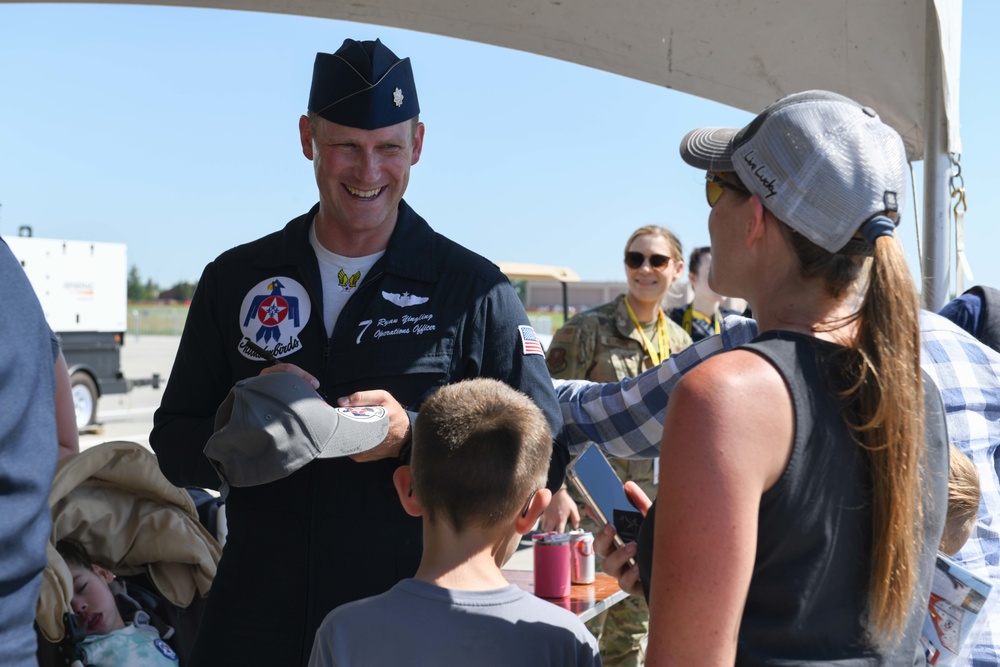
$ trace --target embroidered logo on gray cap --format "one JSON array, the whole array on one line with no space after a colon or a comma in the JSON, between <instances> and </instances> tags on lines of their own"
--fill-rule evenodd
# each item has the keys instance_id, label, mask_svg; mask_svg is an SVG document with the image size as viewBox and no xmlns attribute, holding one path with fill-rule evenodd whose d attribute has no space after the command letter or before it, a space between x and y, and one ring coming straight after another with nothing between
<instances>
[{"instance_id":1,"label":"embroidered logo on gray cap","mask_svg":"<svg viewBox=\"0 0 1000 667\"><path fill-rule=\"evenodd\" d=\"M883 196L885 208L885 210L890 211L898 211L898 206L897 193L892 191L886 191Z\"/></svg>"}]
</instances>

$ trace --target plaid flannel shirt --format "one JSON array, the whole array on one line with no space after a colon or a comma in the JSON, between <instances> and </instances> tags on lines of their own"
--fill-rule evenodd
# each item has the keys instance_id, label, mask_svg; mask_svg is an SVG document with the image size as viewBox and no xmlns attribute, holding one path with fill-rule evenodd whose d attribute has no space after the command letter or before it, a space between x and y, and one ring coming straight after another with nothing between
<instances>
[{"instance_id":1,"label":"plaid flannel shirt","mask_svg":"<svg viewBox=\"0 0 1000 667\"><path fill-rule=\"evenodd\" d=\"M996 603L1000 592L1000 482L997 466L997 448L1000 443L1000 354L981 344L972 336L944 318L928 312L921 312L922 367L938 386L945 406L949 438L975 465L980 478L981 500L978 517L970 538L954 558L971 571L993 583L994 589L983 611L984 617L971 652L971 660L961 663L981 667L1000 665L1000 606Z\"/></svg>"},{"instance_id":2,"label":"plaid flannel shirt","mask_svg":"<svg viewBox=\"0 0 1000 667\"><path fill-rule=\"evenodd\" d=\"M671 356L660 365L633 378L627 378L618 383L595 383L583 380L553 380L564 418L564 438L572 454L577 454L591 441L596 443L610 456L622 458L652 458L658 456L666 407L670 393L683 375L702 361L714 355L750 342L757 334L756 322L741 316L729 316L723 321L721 334L704 339Z\"/></svg>"},{"instance_id":3,"label":"plaid flannel shirt","mask_svg":"<svg viewBox=\"0 0 1000 667\"><path fill-rule=\"evenodd\" d=\"M1000 355L946 319L922 310L920 318L922 348L921 365L941 391L950 440L971 459L979 474L982 498L976 525L967 543L954 558L973 572L995 584L970 655L962 664L983 667L1000 665L1000 604L996 601L1000 593L1000 479L998 475L997 447L1000 443ZM647 458L658 456L666 407L670 393L683 375L703 360L751 341L758 334L755 321L732 315L724 320L722 334L698 342L642 375L615 383L601 384L578 380L554 381L565 421L564 436L571 452L578 453L589 441L597 442L610 457Z\"/></svg>"}]
</instances>

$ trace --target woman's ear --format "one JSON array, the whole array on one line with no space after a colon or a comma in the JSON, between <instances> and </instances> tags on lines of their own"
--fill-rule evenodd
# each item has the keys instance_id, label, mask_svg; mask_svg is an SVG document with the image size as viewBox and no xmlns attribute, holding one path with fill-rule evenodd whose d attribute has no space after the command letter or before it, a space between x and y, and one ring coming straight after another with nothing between
<instances>
[{"instance_id":1,"label":"woman's ear","mask_svg":"<svg viewBox=\"0 0 1000 667\"><path fill-rule=\"evenodd\" d=\"M412 475L410 465L403 465L396 469L393 475L393 482L401 503L407 514L416 517L422 516L422 508L418 500L412 490Z\"/></svg>"},{"instance_id":2,"label":"woman's ear","mask_svg":"<svg viewBox=\"0 0 1000 667\"><path fill-rule=\"evenodd\" d=\"M747 221L747 236L746 240L748 247L758 240L763 238L765 230L764 227L765 216L766 212L758 196L754 195L749 198L749 218Z\"/></svg>"},{"instance_id":3,"label":"woman's ear","mask_svg":"<svg viewBox=\"0 0 1000 667\"><path fill-rule=\"evenodd\" d=\"M681 261L676 262L676 267L674 271L673 280L678 280L683 273L684 267L684 263L685 262Z\"/></svg>"}]
</instances>

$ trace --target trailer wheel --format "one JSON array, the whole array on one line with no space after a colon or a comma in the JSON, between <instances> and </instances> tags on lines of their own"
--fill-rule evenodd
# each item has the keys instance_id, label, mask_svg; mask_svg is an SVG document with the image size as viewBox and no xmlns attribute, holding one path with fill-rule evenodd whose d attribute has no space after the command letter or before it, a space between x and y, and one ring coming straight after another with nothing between
<instances>
[{"instance_id":1,"label":"trailer wheel","mask_svg":"<svg viewBox=\"0 0 1000 667\"><path fill-rule=\"evenodd\" d=\"M75 409L77 428L82 429L96 422L98 395L97 386L89 374L81 371L77 371L71 375L71 391Z\"/></svg>"}]
</instances>

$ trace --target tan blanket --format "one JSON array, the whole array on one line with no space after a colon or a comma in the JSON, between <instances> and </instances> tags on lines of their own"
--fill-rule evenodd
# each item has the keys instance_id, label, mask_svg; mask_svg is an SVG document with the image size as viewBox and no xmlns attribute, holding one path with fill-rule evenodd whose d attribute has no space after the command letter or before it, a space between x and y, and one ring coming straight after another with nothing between
<instances>
[{"instance_id":1,"label":"tan blanket","mask_svg":"<svg viewBox=\"0 0 1000 667\"><path fill-rule=\"evenodd\" d=\"M48 547L49 564L44 573L36 620L43 634L49 641L58 642L64 635L62 614L71 611L72 579L64 562L54 546L59 539L70 538L82 543L96 562L120 575L146 572L157 589L167 600L180 607L187 607L197 594L208 595L222 549L208 531L199 523L195 506L187 491L174 486L164 478L152 453L136 443L119 441L102 444L59 461L49 501L53 520L53 528Z\"/></svg>"}]
</instances>

